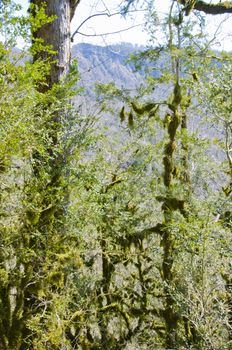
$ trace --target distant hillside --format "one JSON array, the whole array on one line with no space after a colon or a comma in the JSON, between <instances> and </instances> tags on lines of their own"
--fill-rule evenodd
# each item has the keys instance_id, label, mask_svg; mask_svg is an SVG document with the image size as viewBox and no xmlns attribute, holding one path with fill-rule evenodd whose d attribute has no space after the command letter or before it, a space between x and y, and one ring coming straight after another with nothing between
<instances>
[{"instance_id":1,"label":"distant hillside","mask_svg":"<svg viewBox=\"0 0 232 350\"><path fill-rule=\"evenodd\" d=\"M105 47L82 43L73 46L72 51L72 57L77 58L78 62L79 71L81 75L81 85L87 89L89 93L93 90L95 84L100 82L103 83L109 83L110 81L114 81L118 87L127 88L134 88L140 84L143 79L142 73L133 72L133 65L126 62L130 54L136 50L141 49L130 44L124 43Z\"/></svg>"},{"instance_id":2,"label":"distant hillside","mask_svg":"<svg viewBox=\"0 0 232 350\"><path fill-rule=\"evenodd\" d=\"M87 98L80 95L76 96L75 101L79 106L79 103L85 101L85 107L86 111L92 108L95 103L94 92L95 83L102 83L106 84L112 81L120 88L135 89L144 81L144 74L141 72L135 72L133 64L128 62L130 54L146 49L141 46L135 46L128 43L124 43L108 46L100 46L84 43L83 43L72 46L72 58L77 58L78 62L78 67L81 77L78 83L84 88L87 93ZM204 127L200 126L199 120L201 119L201 115L196 114L196 109L191 111L189 111L190 118L188 128L192 131L196 131L204 137L212 136L213 137L218 136L217 132L210 126L205 125ZM153 92L150 96L154 101L164 100L170 93L170 84L157 84ZM166 64L168 59L166 56L161 54L158 60L154 63L155 67L153 71L153 76L158 76ZM111 115L108 120L104 114L105 122L110 127L114 128L117 124ZM149 65L148 61L146 69Z\"/></svg>"}]
</instances>

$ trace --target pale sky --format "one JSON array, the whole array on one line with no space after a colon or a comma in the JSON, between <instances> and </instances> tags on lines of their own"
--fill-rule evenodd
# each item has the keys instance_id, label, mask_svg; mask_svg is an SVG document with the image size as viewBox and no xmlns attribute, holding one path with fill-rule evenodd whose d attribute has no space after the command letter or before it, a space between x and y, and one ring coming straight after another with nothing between
<instances>
[{"instance_id":1,"label":"pale sky","mask_svg":"<svg viewBox=\"0 0 232 350\"><path fill-rule=\"evenodd\" d=\"M125 19L118 15L110 17L104 16L100 16L89 19L80 29L80 32L87 35L101 34L115 32L126 29L133 26L137 26L132 29L111 35L92 36L84 36L78 33L75 37L74 43L84 42L102 45L124 42L141 45L146 45L148 39L148 35L143 29L142 25L144 22L143 13L140 12L131 14L131 17ZM112 13L117 12L118 7L124 0L81 0L72 23L72 33L76 30L85 19L94 14L95 14L107 11L112 14ZM228 17L220 28L221 35L219 36L218 45L214 45L215 49L232 50L232 16ZM207 15L206 19L208 23L207 26L213 34L215 32L225 16L211 16ZM155 0L156 7L159 13L164 13L167 9L171 2L171 0ZM24 8L24 12L27 9L29 1L27 0L15 0L15 2L20 3ZM217 0L209 0L212 2L217 2Z\"/></svg>"}]
</instances>

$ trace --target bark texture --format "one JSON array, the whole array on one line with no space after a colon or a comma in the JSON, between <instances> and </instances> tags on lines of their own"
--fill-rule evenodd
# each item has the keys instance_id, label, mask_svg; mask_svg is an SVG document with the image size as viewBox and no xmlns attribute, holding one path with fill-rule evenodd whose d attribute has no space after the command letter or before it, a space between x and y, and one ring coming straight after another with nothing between
<instances>
[{"instance_id":1,"label":"bark texture","mask_svg":"<svg viewBox=\"0 0 232 350\"><path fill-rule=\"evenodd\" d=\"M54 1L48 0L44 2L43 0L33 0L33 4L41 8L45 2L45 9L47 16L54 16L57 18L55 20L42 26L42 27L33 32L33 40L42 39L43 45L51 47L54 52L53 54L49 53L47 50L41 51L34 56L34 59L40 59L44 61L48 60L55 63L52 64L50 73L47 77L48 89L54 84L59 82L66 77L69 68L70 58L70 30L71 14L74 15L74 9L71 5L70 0L64 0Z\"/></svg>"}]
</instances>

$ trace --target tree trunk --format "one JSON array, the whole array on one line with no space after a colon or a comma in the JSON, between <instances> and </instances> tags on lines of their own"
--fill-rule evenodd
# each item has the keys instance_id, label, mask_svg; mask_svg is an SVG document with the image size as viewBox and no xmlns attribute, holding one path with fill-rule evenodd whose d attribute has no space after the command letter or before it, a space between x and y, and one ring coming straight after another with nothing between
<instances>
[{"instance_id":1,"label":"tree trunk","mask_svg":"<svg viewBox=\"0 0 232 350\"><path fill-rule=\"evenodd\" d=\"M3 321L0 325L0 350L15 350L34 349L33 343L36 338L36 332L31 330L28 326L31 316L40 315L42 311L38 296L39 291L44 287L45 293L53 287L46 282L46 261L48 253L52 248L53 238L62 235L62 224L65 219L64 205L67 195L64 179L64 161L62 139L59 134L63 131L62 121L66 112L58 108L52 113L50 109L53 101L49 100L49 93L42 106L38 105L38 109L44 117L43 130L39 130L40 135L44 135L43 140L43 151L34 150L32 156L32 164L33 172L25 185L24 212L22 216L22 224L20 228L20 246L16 249L24 251L33 251L32 257L24 261L22 256L15 256L15 269L18 277L13 286L9 290L5 289L5 300L11 303L8 309L5 302L4 308L7 312L4 316ZM43 61L47 68L45 78L37 88L40 93L45 94L51 90L55 85L63 82L68 75L70 60L70 22L75 10L70 0L32 0L31 5L31 14L35 19L32 23L32 47L33 61ZM38 28L39 17L38 13L43 8L49 19ZM58 89L52 95L58 102L64 98L62 89ZM13 303L11 292L13 287L15 293ZM48 302L52 309L52 302ZM30 208L35 208L34 213ZM51 348L57 349L51 344ZM48 301L50 296L46 295ZM59 98L60 91L62 92Z\"/></svg>"},{"instance_id":2,"label":"tree trunk","mask_svg":"<svg viewBox=\"0 0 232 350\"><path fill-rule=\"evenodd\" d=\"M39 8L45 3L45 12L48 17L53 16L57 17L52 22L44 25L40 28L33 31L33 39L36 43L37 40L42 39L44 46L49 46L55 53L51 54L46 50L40 51L34 55L34 60L40 59L44 61L48 60L51 62L56 61L51 66L51 70L47 76L47 87L44 89L46 90L52 87L52 85L57 83L65 79L69 69L70 57L70 33L71 11L71 7L70 0L62 0L56 1L46 0L48 1L40 0L33 0L32 3L37 6L31 10L36 16L36 7Z\"/></svg>"}]
</instances>

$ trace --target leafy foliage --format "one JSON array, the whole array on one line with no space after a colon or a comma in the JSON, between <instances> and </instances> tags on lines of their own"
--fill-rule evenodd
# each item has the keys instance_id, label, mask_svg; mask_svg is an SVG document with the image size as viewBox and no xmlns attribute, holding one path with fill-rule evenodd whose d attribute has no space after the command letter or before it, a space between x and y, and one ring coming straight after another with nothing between
<instances>
[{"instance_id":1,"label":"leafy foliage","mask_svg":"<svg viewBox=\"0 0 232 350\"><path fill-rule=\"evenodd\" d=\"M17 34L24 36L30 26L33 31L55 19L46 17L44 8L31 7L38 17L20 17L15 14L19 8L10 1L0 3L1 31L0 56L0 113L1 117L0 144L0 213L0 348L5 350L86 349L90 350L147 349L230 349L232 340L231 295L231 86L231 55L212 54L201 26L196 18L184 17L181 8L173 5L168 16L160 20L155 13L150 18L147 29L151 31L151 46L141 54L132 56L138 66L145 66L147 82L136 91L122 90L113 83L97 85L99 115L84 115L70 104L70 99L79 92L77 64L73 61L69 75L61 82L48 87L47 76L53 63L37 59L32 62L25 51L17 52L15 48ZM162 46L156 39L152 28L166 30ZM36 56L41 50L51 50L41 42L34 44L32 52ZM165 58L162 69L157 76L155 60ZM160 100L155 93L165 83L166 92ZM105 121L110 119L110 129Z\"/></svg>"}]
</instances>

